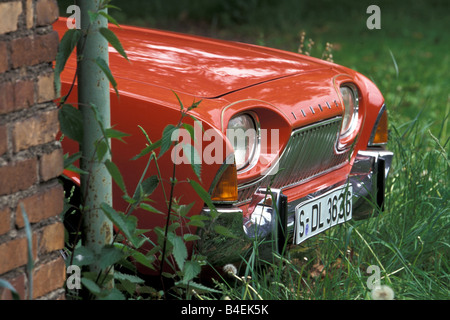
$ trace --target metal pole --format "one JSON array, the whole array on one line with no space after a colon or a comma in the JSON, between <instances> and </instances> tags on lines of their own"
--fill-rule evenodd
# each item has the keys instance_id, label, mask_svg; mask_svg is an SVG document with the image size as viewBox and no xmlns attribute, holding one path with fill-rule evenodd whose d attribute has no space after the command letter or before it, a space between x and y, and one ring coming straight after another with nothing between
<instances>
[{"instance_id":1,"label":"metal pole","mask_svg":"<svg viewBox=\"0 0 450 320\"><path fill-rule=\"evenodd\" d=\"M84 215L84 244L94 252L99 254L104 245L111 244L113 237L113 229L111 221L106 217L99 206L104 202L112 206L112 179L104 164L98 161L95 152L96 148L95 143L103 137L92 108L91 103L97 107L99 119L102 123L104 128L110 128L110 88L108 79L94 61L99 57L109 64L108 43L98 30L102 27L107 27L107 19L100 15L91 25L88 11L96 12L99 7L101 0L79 0L81 15L81 28L84 35L88 31L87 37L82 37L77 47L78 55L82 57L78 64L78 95L79 107L83 115L84 134L81 149L82 153L81 168L89 173L89 175L81 175L81 190L85 198L86 211ZM97 262L90 266L91 271L97 272L101 271ZM107 154L103 160L111 155Z\"/></svg>"}]
</instances>

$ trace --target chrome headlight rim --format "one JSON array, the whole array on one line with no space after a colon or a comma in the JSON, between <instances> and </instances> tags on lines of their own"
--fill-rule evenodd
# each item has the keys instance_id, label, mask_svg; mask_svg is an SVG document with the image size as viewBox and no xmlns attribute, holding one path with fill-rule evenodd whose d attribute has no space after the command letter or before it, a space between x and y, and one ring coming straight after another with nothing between
<instances>
[{"instance_id":1,"label":"chrome headlight rim","mask_svg":"<svg viewBox=\"0 0 450 320\"><path fill-rule=\"evenodd\" d=\"M343 105L344 111L342 118L342 124L340 132L340 138L343 139L347 138L353 134L356 128L358 123L359 107L359 91L356 85L349 82L347 82L340 85L340 93ZM349 90L351 96L353 101L352 102L346 101L345 95L342 90ZM345 117L349 117L348 121Z\"/></svg>"},{"instance_id":2,"label":"chrome headlight rim","mask_svg":"<svg viewBox=\"0 0 450 320\"><path fill-rule=\"evenodd\" d=\"M236 168L238 173L243 173L249 170L255 166L258 161L261 147L260 143L261 137L260 130L261 132L260 122L258 117L256 113L251 111L247 111L240 113L233 116L230 119L227 126L227 136L232 146L235 153ZM254 139L253 146L249 151L245 161L241 164L236 156L236 147L234 141L230 140L229 130L235 128L230 128L230 124L231 124L233 120L241 117L247 117L247 119L250 119L250 123L252 123L252 127L248 129L254 130L253 139Z\"/></svg>"}]
</instances>

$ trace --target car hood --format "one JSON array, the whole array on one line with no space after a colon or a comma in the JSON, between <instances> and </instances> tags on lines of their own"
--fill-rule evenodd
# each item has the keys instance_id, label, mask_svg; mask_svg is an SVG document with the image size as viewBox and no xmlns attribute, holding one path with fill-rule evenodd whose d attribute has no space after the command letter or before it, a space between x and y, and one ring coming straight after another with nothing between
<instances>
[{"instance_id":1,"label":"car hood","mask_svg":"<svg viewBox=\"0 0 450 320\"><path fill-rule=\"evenodd\" d=\"M287 53L277 50L234 42L223 41L169 32L129 27L120 28L112 27L120 40L129 58L129 63L110 46L110 63L112 71L119 78L145 83L202 98L216 98L231 92L268 81L323 68L324 64L313 59L303 58L299 55Z\"/></svg>"}]
</instances>

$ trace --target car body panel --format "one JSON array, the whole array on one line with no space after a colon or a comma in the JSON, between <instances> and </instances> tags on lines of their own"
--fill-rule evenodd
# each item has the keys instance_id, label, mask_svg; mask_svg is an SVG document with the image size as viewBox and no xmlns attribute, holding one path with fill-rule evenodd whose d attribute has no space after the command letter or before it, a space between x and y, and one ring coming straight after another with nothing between
<instances>
[{"instance_id":1,"label":"car body panel","mask_svg":"<svg viewBox=\"0 0 450 320\"><path fill-rule=\"evenodd\" d=\"M337 141L329 151L341 160L324 170L288 185L281 185L279 193L287 201L286 208L291 208L293 204L348 181L352 175L360 175L366 183L357 188L365 188L369 191L384 192L379 186L366 188L376 177L383 182L388 171L380 175L377 170L384 171L385 157L389 165L391 154L375 151L364 154L369 148L369 141L384 103L384 98L376 86L366 77L345 67L318 59L273 49L168 32L131 27L111 27L122 43L130 61L126 60L110 47L110 68L118 84L119 98L111 88L111 122L116 129L130 134L125 143L112 141L113 160L121 170L128 188L134 190L146 165L147 159L130 160L144 148L147 141L138 126L144 128L153 142L159 139L166 125L178 123L181 114L178 97L186 107L195 102L202 101L190 114L200 121L204 130L212 129L224 145L220 161L210 164L202 163L201 182L205 190L211 190L218 173L233 149L226 135L227 126L230 119L239 114L250 113L256 117L261 129L277 130L278 143L261 151L260 157L270 161L259 161L252 167L238 172L237 181L240 192L251 184L267 187L264 173L288 152L294 135L298 132L324 123L340 121L344 110L344 104L340 92L340 86L346 83L354 83L359 94L359 112L354 130L346 137L339 137L338 132L330 136ZM204 213L204 204L187 182L189 178L198 180L188 163L176 165L176 177L179 182L175 189L175 196L182 204L194 203L190 214ZM158 209L165 212L164 194L169 194L169 181L174 165L169 151L158 161L166 181L157 188L152 196ZM151 229L164 224L166 216L150 214L141 210L136 210L135 214L139 219L140 229ZM239 220L248 218L252 211L251 196L233 204L228 203L223 208L227 214L231 205ZM75 75L76 61L73 55L61 76L63 93L68 91ZM121 197L120 190L114 185L114 204L118 210L125 210L127 205ZM61 37L66 30L65 19L61 18L53 25ZM63 142L65 152L75 152L77 147L73 142ZM200 142L195 146L200 155L208 144L200 135ZM76 90L73 90L67 103L77 103ZM150 174L157 172L153 162L149 169ZM196 232L186 225L182 232ZM353 172L356 161L361 172ZM76 182L76 175L67 173ZM305 155L298 153L299 162Z\"/></svg>"}]
</instances>

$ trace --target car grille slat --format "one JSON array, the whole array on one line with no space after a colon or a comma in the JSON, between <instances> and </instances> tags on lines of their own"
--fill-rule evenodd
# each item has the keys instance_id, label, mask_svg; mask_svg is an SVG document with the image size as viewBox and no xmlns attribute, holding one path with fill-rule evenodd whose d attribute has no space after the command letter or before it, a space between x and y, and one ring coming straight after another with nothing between
<instances>
[{"instance_id":1,"label":"car grille slat","mask_svg":"<svg viewBox=\"0 0 450 320\"><path fill-rule=\"evenodd\" d=\"M336 148L337 140L342 118L338 117L297 129L292 133L289 141L279 160L278 172L275 176L271 175L262 177L254 182L239 186L239 203L245 202L251 199L252 194L260 187L268 187L269 185L273 188L285 189L309 180L338 167L344 164L348 161L348 156L349 150L342 153L337 153Z\"/></svg>"}]
</instances>

